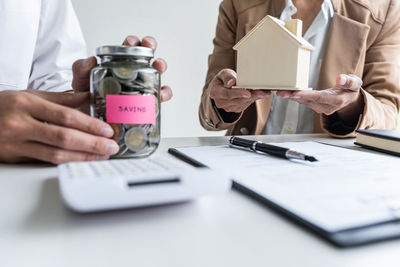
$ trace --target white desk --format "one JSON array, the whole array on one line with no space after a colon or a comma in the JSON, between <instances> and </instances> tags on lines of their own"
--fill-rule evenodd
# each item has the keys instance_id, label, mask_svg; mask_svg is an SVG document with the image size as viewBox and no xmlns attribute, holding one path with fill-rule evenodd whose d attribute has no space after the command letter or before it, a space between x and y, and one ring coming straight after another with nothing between
<instances>
[{"instance_id":1,"label":"white desk","mask_svg":"<svg viewBox=\"0 0 400 267\"><path fill-rule=\"evenodd\" d=\"M393 241L357 248L342 250L336 248L269 210L264 206L235 191L219 197L209 197L187 203L167 206L87 215L76 214L66 209L61 202L56 175L56 168L48 165L12 165L0 164L0 266L4 267L31 266L50 267L75 266L113 266L117 267L130 266L200 266L282 266L309 267L316 266L353 267L400 266L400 241ZM228 138L222 137L214 138L184 138L164 139L158 153L165 153L169 146L214 145L225 143ZM261 141L295 141L316 139L352 147L353 140L344 140L330 139L323 135L261 136Z\"/></svg>"}]
</instances>

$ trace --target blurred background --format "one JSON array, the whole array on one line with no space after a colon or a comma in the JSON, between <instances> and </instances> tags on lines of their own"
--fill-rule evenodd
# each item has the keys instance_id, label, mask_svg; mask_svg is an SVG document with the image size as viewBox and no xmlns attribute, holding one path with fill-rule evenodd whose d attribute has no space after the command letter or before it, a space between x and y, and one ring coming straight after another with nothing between
<instances>
[{"instance_id":1,"label":"blurred background","mask_svg":"<svg viewBox=\"0 0 400 267\"><path fill-rule=\"evenodd\" d=\"M164 58L168 62L169 69L162 77L162 84L172 86L174 97L170 102L162 104L162 137L177 137L223 135L223 132L207 132L201 128L198 117L198 107L207 69L207 59L213 48L212 43L215 33L219 5L221 1L217 0L204 0L200 1L190 0L170 0L166 1L156 0L84 0L72 0L81 25L88 48L88 55L94 55L96 47L103 45L120 44L127 35L132 34L142 37L149 35L154 36L159 44L156 56Z\"/></svg>"}]
</instances>

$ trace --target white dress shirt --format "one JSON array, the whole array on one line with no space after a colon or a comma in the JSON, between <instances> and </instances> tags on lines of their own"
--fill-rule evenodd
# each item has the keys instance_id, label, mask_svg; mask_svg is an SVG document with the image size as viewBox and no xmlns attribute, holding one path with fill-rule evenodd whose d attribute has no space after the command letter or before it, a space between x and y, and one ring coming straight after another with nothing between
<instances>
[{"instance_id":1,"label":"white dress shirt","mask_svg":"<svg viewBox=\"0 0 400 267\"><path fill-rule=\"evenodd\" d=\"M72 72L71 68L74 61L86 56L86 47L79 24L70 0L0 0L0 90L22 90L28 88L49 91L62 91L71 90Z\"/></svg>"},{"instance_id":2,"label":"white dress shirt","mask_svg":"<svg viewBox=\"0 0 400 267\"><path fill-rule=\"evenodd\" d=\"M306 106L298 104L297 102L281 98L274 95L270 113L264 132L266 134L275 134L312 133L314 126L314 111ZM316 48L311 53L309 81L309 87L315 89L316 89L318 85L319 75L324 53L325 45L332 18L334 14L334 10L330 0L324 0L320 11L303 37ZM286 1L286 6L280 17L281 20L289 20L298 11L291 0Z\"/></svg>"}]
</instances>

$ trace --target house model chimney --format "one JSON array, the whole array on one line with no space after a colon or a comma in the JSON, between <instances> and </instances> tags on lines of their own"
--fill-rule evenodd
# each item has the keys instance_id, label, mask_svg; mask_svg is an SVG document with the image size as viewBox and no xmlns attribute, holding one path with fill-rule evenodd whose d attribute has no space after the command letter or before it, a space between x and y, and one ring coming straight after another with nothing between
<instances>
[{"instance_id":1,"label":"house model chimney","mask_svg":"<svg viewBox=\"0 0 400 267\"><path fill-rule=\"evenodd\" d=\"M291 19L293 20L289 20L285 21L285 27L296 36L298 37L302 37L302 21L297 19Z\"/></svg>"}]
</instances>

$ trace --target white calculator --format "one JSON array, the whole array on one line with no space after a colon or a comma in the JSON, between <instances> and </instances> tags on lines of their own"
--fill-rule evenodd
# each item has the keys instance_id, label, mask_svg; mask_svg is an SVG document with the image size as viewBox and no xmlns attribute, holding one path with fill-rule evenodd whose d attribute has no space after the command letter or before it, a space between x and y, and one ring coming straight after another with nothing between
<instances>
[{"instance_id":1,"label":"white calculator","mask_svg":"<svg viewBox=\"0 0 400 267\"><path fill-rule=\"evenodd\" d=\"M58 165L59 184L62 197L67 206L73 210L82 213L165 204L187 201L205 195L224 193L231 188L231 181L223 174L207 168L196 168L177 159L169 156L159 156L143 159L112 160L97 162L80 162Z\"/></svg>"}]
</instances>

